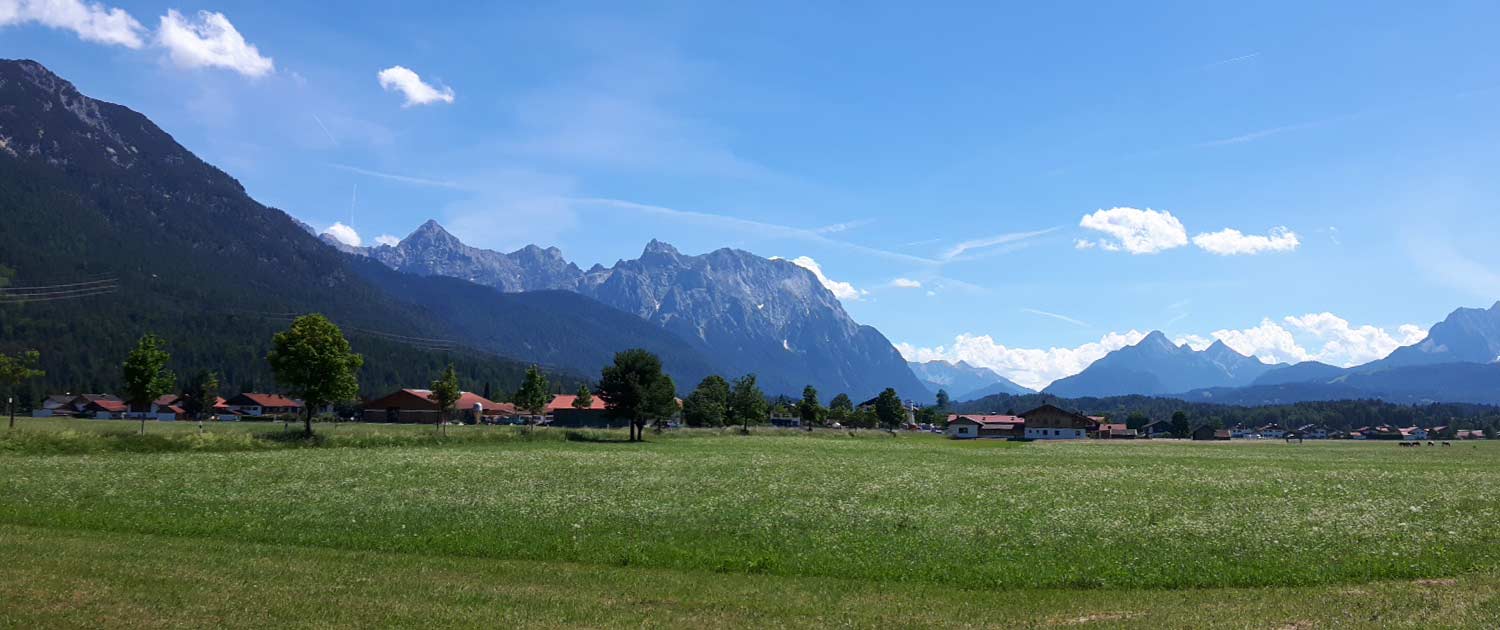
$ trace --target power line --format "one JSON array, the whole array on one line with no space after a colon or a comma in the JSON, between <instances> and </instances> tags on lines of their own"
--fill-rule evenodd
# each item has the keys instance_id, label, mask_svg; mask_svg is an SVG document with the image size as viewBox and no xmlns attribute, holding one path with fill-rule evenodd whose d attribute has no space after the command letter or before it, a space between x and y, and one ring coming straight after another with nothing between
<instances>
[{"instance_id":1,"label":"power line","mask_svg":"<svg viewBox=\"0 0 1500 630\"><path fill-rule=\"evenodd\" d=\"M0 287L0 295L32 291L33 292L45 292L73 288L78 288L104 284L112 284L117 283L117 278L108 278L103 279L61 284L21 286Z\"/></svg>"},{"instance_id":2,"label":"power line","mask_svg":"<svg viewBox=\"0 0 1500 630\"><path fill-rule=\"evenodd\" d=\"M0 304L21 304L62 300L77 299L112 294L118 292L118 286L107 286L87 289L50 293L13 295L0 297Z\"/></svg>"}]
</instances>

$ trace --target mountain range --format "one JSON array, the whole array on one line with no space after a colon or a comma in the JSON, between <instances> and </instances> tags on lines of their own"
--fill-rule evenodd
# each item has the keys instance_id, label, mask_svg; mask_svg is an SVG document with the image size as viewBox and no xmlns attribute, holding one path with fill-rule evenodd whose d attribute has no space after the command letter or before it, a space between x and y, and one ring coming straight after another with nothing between
<instances>
[{"instance_id":1,"label":"mountain range","mask_svg":"<svg viewBox=\"0 0 1500 630\"><path fill-rule=\"evenodd\" d=\"M1235 351L1221 341L1216 341L1203 351L1196 351L1186 345L1175 344L1159 331L1153 331L1136 344L1110 353L1089 366L1081 373L1056 381L1044 389L1044 393L1067 397L1099 397L1135 394L1150 395L1170 394L1211 387L1234 387L1248 385L1273 367Z\"/></svg>"},{"instance_id":2,"label":"mountain range","mask_svg":"<svg viewBox=\"0 0 1500 630\"><path fill-rule=\"evenodd\" d=\"M951 362L939 360L924 362L911 362L909 365L914 374L921 380L931 394L936 394L939 390L946 391L953 401L970 400L996 394L1006 394L1017 395L1035 393L1035 391L1012 382L991 369L972 365L964 361Z\"/></svg>"},{"instance_id":3,"label":"mountain range","mask_svg":"<svg viewBox=\"0 0 1500 630\"><path fill-rule=\"evenodd\" d=\"M868 397L888 386L912 394L924 390L895 348L877 329L854 322L834 295L810 271L785 260L763 258L745 251L725 248L700 255L684 255L669 244L652 239L637 259L617 261L612 267L596 265L586 271L566 260L558 249L529 246L508 254L469 246L430 219L397 244L355 249L326 236L322 237L350 255L368 258L402 273L462 279L508 293L548 290L574 292L654 324L694 347L724 375L754 374L767 392L797 394L809 383L821 391Z\"/></svg>"},{"instance_id":4,"label":"mountain range","mask_svg":"<svg viewBox=\"0 0 1500 630\"><path fill-rule=\"evenodd\" d=\"M0 352L32 346L43 351L48 387L95 390L115 386L119 362L139 334L150 331L168 335L179 374L212 367L241 389L272 385L262 359L271 334L297 313L321 312L343 325L356 349L370 358L361 379L371 391L424 383L447 362L457 363L467 379L511 387L527 363L543 363L563 386L594 376L615 350L639 346L657 353L685 391L705 374L756 374L767 392L795 394L811 383L827 396L841 392L862 400L889 386L914 399L943 387L956 400L1027 391L988 370L962 363L908 365L879 330L856 323L813 273L790 262L728 248L691 256L653 239L636 259L581 269L555 248L528 246L506 254L469 246L430 220L397 244L360 249L317 237L288 214L253 201L235 179L196 157L143 115L119 105L93 100L34 61L0 61L0 283L44 288L45 300L0 299ZM1199 352L1154 333L1049 386L1044 393L1067 397L1133 394L1173 395L1197 401L1259 404L1358 397L1403 401L1500 402L1500 306L1457 309L1419 342L1366 365L1347 368L1314 363L1272 367L1218 342ZM100 291L80 291L78 282L92 282Z\"/></svg>"},{"instance_id":5,"label":"mountain range","mask_svg":"<svg viewBox=\"0 0 1500 630\"><path fill-rule=\"evenodd\" d=\"M144 116L125 107L89 98L35 61L0 61L0 208L0 273L16 286L59 286L103 277L109 295L58 293L45 302L0 300L0 351L33 346L43 351L48 387L89 390L115 386L119 361L140 334L150 331L168 336L180 374L211 367L225 374L225 382L269 388L270 380L262 359L271 333L299 313L322 312L344 327L356 349L368 355L362 382L372 390L426 384L447 360L457 362L468 378L510 387L526 363L539 363L559 374L558 383L575 383L597 373L615 351L639 346L657 353L684 392L710 372L732 377L755 372L766 392L796 394L808 383L830 396L841 391L862 400L889 386L914 394L924 390L889 341L875 329L855 323L812 273L793 264L727 248L692 257L653 240L638 259L582 271L553 248L527 247L507 255L467 246L431 221L396 246L360 249L320 240L287 213L256 203L232 177L199 159Z\"/></svg>"},{"instance_id":6,"label":"mountain range","mask_svg":"<svg viewBox=\"0 0 1500 630\"><path fill-rule=\"evenodd\" d=\"M1437 401L1500 404L1500 302L1488 309L1460 308L1432 327L1423 341L1397 349L1386 357L1363 365L1345 368L1311 361L1290 365L1269 365L1237 353L1219 340L1201 352L1171 343L1161 332L1153 332L1136 344L1110 353L1076 375L1053 382L1043 392L1068 398L1117 396L1134 394L1175 396L1194 401L1241 405L1263 405L1359 398L1418 404Z\"/></svg>"}]
</instances>

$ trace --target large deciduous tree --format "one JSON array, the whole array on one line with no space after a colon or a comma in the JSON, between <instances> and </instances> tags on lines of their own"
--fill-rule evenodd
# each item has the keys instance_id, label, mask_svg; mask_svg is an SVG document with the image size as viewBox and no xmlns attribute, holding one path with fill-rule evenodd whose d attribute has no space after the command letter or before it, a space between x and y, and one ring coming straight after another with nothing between
<instances>
[{"instance_id":1,"label":"large deciduous tree","mask_svg":"<svg viewBox=\"0 0 1500 630\"><path fill-rule=\"evenodd\" d=\"M829 418L835 422L844 423L853 415L854 410L854 406L849 396L843 392L835 396L831 401L829 407Z\"/></svg>"},{"instance_id":2,"label":"large deciduous tree","mask_svg":"<svg viewBox=\"0 0 1500 630\"><path fill-rule=\"evenodd\" d=\"M36 367L40 360L40 353L34 350L20 352L14 355L6 355L0 354L0 383L5 384L9 419L9 428L13 429L15 425L16 389L19 385L32 379L41 377L46 374ZM0 275L2 281L4 275Z\"/></svg>"},{"instance_id":3,"label":"large deciduous tree","mask_svg":"<svg viewBox=\"0 0 1500 630\"><path fill-rule=\"evenodd\" d=\"M356 398L358 394L357 372L363 366L363 357L352 352L348 342L337 325L320 314L309 314L297 318L288 329L275 335L267 359L278 383L291 395L302 399L306 408L305 423L305 436L313 436L312 422L315 411L327 405Z\"/></svg>"},{"instance_id":4,"label":"large deciduous tree","mask_svg":"<svg viewBox=\"0 0 1500 630\"><path fill-rule=\"evenodd\" d=\"M710 375L702 380L694 391L683 402L683 422L691 427L717 427L725 424L728 413L730 390L729 382L717 375Z\"/></svg>"},{"instance_id":5,"label":"large deciduous tree","mask_svg":"<svg viewBox=\"0 0 1500 630\"><path fill-rule=\"evenodd\" d=\"M935 402L938 409L946 410L951 405L951 399L949 393L944 389L939 389L936 394L936 398Z\"/></svg>"},{"instance_id":6,"label":"large deciduous tree","mask_svg":"<svg viewBox=\"0 0 1500 630\"><path fill-rule=\"evenodd\" d=\"M893 430L901 427L906 419L905 409L896 391L892 388L887 388L880 393L875 402L875 413L882 428Z\"/></svg>"},{"instance_id":7,"label":"large deciduous tree","mask_svg":"<svg viewBox=\"0 0 1500 630\"><path fill-rule=\"evenodd\" d=\"M760 423L766 421L768 410L768 406L765 395L757 385L756 374L747 374L734 381L730 395L729 410L729 422L741 424L743 430L748 432L750 422Z\"/></svg>"},{"instance_id":8,"label":"large deciduous tree","mask_svg":"<svg viewBox=\"0 0 1500 630\"><path fill-rule=\"evenodd\" d=\"M132 412L141 414L141 432L145 433L145 419L151 405L156 399L169 392L175 385L175 376L166 366L171 357L164 349L164 342L156 335L148 333L142 337L122 365L122 378L129 406Z\"/></svg>"},{"instance_id":9,"label":"large deciduous tree","mask_svg":"<svg viewBox=\"0 0 1500 630\"><path fill-rule=\"evenodd\" d=\"M626 420L630 426L630 441L642 440L644 425L653 420L663 420L676 414L675 387L671 378L664 373L659 358L646 350L632 349L617 353L612 364L603 369L598 387L599 395L605 402L607 414L612 417Z\"/></svg>"},{"instance_id":10,"label":"large deciduous tree","mask_svg":"<svg viewBox=\"0 0 1500 630\"><path fill-rule=\"evenodd\" d=\"M827 412L821 405L818 399L818 391L810 384L805 386L802 397L797 406L798 414L802 424L809 432L815 424L821 424Z\"/></svg>"}]
</instances>

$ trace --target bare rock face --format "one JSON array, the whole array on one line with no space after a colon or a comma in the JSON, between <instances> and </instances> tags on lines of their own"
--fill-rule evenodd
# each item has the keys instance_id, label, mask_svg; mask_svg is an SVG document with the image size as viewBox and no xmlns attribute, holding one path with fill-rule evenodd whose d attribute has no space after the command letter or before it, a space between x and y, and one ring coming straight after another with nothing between
<instances>
[{"instance_id":1,"label":"bare rock face","mask_svg":"<svg viewBox=\"0 0 1500 630\"><path fill-rule=\"evenodd\" d=\"M810 272L787 261L766 259L741 250L722 249L698 256L684 255L671 245L653 239L638 258L582 271L555 248L526 247L508 254L468 246L430 220L397 245L368 248L364 253L396 269L417 274L456 277L510 292L556 289L573 291L656 324L701 348L728 377L754 372L767 392L794 394L810 383L829 396L840 391L868 398L887 386L913 398L925 398L925 391L887 339L874 329L854 323L833 295Z\"/></svg>"},{"instance_id":2,"label":"bare rock face","mask_svg":"<svg viewBox=\"0 0 1500 630\"><path fill-rule=\"evenodd\" d=\"M396 269L420 275L454 277L493 287L505 292L515 292L561 288L575 281L582 273L575 265L563 259L559 249L530 246L509 254L467 246L434 221L428 220L395 246L379 246L363 249L362 253Z\"/></svg>"}]
</instances>

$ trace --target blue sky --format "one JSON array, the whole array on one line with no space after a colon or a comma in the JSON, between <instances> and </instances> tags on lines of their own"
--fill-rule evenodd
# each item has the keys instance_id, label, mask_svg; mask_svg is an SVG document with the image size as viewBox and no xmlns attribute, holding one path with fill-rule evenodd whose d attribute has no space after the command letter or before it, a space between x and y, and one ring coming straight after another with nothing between
<instances>
[{"instance_id":1,"label":"blue sky","mask_svg":"<svg viewBox=\"0 0 1500 630\"><path fill-rule=\"evenodd\" d=\"M36 58L93 96L141 110L193 151L241 180L253 196L323 229L339 221L369 243L435 217L471 244L507 250L529 243L557 246L582 266L634 257L653 236L692 254L724 246L816 262L857 320L877 326L912 358L969 359L1036 387L1156 328L1198 346L1216 337L1267 360L1366 361L1412 339L1457 306L1488 306L1500 298L1499 212L1500 162L1497 3L1132 3L1109 7L1100 3L811 6L806 3L583 3L429 8L401 3L191 3L0 0L0 56Z\"/></svg>"}]
</instances>

